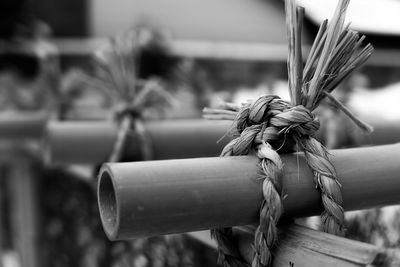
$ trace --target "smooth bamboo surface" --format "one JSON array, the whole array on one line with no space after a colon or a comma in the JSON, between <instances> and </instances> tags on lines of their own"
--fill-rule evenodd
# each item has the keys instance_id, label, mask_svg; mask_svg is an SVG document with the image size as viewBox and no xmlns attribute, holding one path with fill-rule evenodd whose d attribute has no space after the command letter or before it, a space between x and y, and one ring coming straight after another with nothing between
<instances>
[{"instance_id":1,"label":"smooth bamboo surface","mask_svg":"<svg viewBox=\"0 0 400 267\"><path fill-rule=\"evenodd\" d=\"M258 160L252 156L211 158L123 163L105 163L100 171L98 192L99 208L104 229L109 238L113 240L195 231L220 227L252 224L256 223L262 198L261 186L262 180L259 175ZM400 203L400 144L392 145L332 151L332 160L337 170L339 179L343 187L344 209L355 210ZM283 179L284 191L287 196L284 200L285 214L291 217L301 217L319 214L322 210L320 195L313 182L313 177L301 154L282 155L285 166Z\"/></svg>"},{"instance_id":2,"label":"smooth bamboo surface","mask_svg":"<svg viewBox=\"0 0 400 267\"><path fill-rule=\"evenodd\" d=\"M356 135L358 138L355 145L380 145L391 144L395 143L400 142L400 121L379 120L375 119L369 121L368 120L369 124L373 126L374 130L371 134L363 134L358 128L356 131Z\"/></svg>"},{"instance_id":3,"label":"smooth bamboo surface","mask_svg":"<svg viewBox=\"0 0 400 267\"><path fill-rule=\"evenodd\" d=\"M10 156L8 156L13 158L10 167L10 173L8 179L10 193L10 212L12 229L12 241L17 252L21 266L28 267L36 267L40 266L39 261L39 233L39 224L38 217L40 213L38 208L37 197L37 180L31 164L28 159L23 156L14 155Z\"/></svg>"},{"instance_id":4,"label":"smooth bamboo surface","mask_svg":"<svg viewBox=\"0 0 400 267\"><path fill-rule=\"evenodd\" d=\"M228 121L211 121L199 119L197 120L173 120L151 121L144 123L146 133L149 137L152 154L154 160L167 159L175 159L214 156L218 156L222 149L230 138L225 138L219 143L216 142L226 133L232 122ZM88 164L101 163L107 161L112 151L116 138L119 127L111 122L50 122L47 129L45 149L45 157L47 162L58 164ZM133 130L128 138L123 159L125 161L132 161L141 160L139 139Z\"/></svg>"},{"instance_id":5,"label":"smooth bamboo surface","mask_svg":"<svg viewBox=\"0 0 400 267\"><path fill-rule=\"evenodd\" d=\"M14 140L23 139L34 139L42 137L44 133L48 117L46 113L42 112L34 112L30 113L26 112L2 112L0 115L0 139L10 139Z\"/></svg>"},{"instance_id":6,"label":"smooth bamboo surface","mask_svg":"<svg viewBox=\"0 0 400 267\"><path fill-rule=\"evenodd\" d=\"M4 174L3 168L5 167L3 163L0 161L0 208L0 214L6 214L4 207L5 207L4 199L5 192L4 188L5 188ZM0 240L4 240L5 236L5 229L4 220L0 220ZM4 252L3 245L0 245L0 267L4 267L3 265L3 261L5 253Z\"/></svg>"},{"instance_id":7,"label":"smooth bamboo surface","mask_svg":"<svg viewBox=\"0 0 400 267\"><path fill-rule=\"evenodd\" d=\"M71 122L64 122L50 121L47 126L44 150L46 162L54 164L95 164L107 161L117 136L118 126L111 122L75 121ZM229 141L229 137L224 138L221 142L217 142L227 131L232 123L228 121L210 121L199 119L192 120L180 120L150 121L145 123L145 129L151 140L151 149L153 156L153 160L216 156L221 152L224 145ZM384 121L372 121L375 131L367 136L357 129L355 134L358 138L353 146L380 145L400 142L400 123ZM123 159L125 161L136 161L141 159L139 138L133 131L129 136Z\"/></svg>"}]
</instances>

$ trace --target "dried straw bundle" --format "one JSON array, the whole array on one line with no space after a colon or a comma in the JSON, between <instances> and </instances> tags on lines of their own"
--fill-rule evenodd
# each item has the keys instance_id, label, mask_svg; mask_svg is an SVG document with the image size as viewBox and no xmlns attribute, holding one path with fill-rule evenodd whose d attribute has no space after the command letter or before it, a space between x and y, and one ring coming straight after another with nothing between
<instances>
[{"instance_id":1,"label":"dried straw bundle","mask_svg":"<svg viewBox=\"0 0 400 267\"><path fill-rule=\"evenodd\" d=\"M173 102L172 97L163 87L160 80L153 78L146 80L139 79L140 60L142 48L150 41L143 40L143 35L147 36L149 33L144 29L139 28L126 33L126 34L112 38L106 46L96 52L94 59L95 75L89 79L90 84L103 91L119 105L119 111L124 110L132 112L140 112L150 107L152 108L156 107L161 108L169 105Z\"/></svg>"},{"instance_id":2,"label":"dried straw bundle","mask_svg":"<svg viewBox=\"0 0 400 267\"><path fill-rule=\"evenodd\" d=\"M235 138L223 149L222 156L239 155L249 154L254 148L260 160L262 177L264 178L263 189L264 200L261 206L260 217L260 223L255 233L255 254L252 266L272 266L272 253L278 237L278 232L276 225L283 212L282 198L284 197L281 181L283 166L276 151L281 150L285 143L292 141L296 144L297 150L301 149L304 153L309 167L313 170L315 186L320 189L325 210L322 217L324 231L335 234L342 234L344 217L341 193L335 169L328 157L328 151L313 137L319 126L319 122L311 112L320 104L323 99L327 98L353 120L359 127L368 132L372 131L372 127L362 122L330 94L342 80L346 78L353 70L367 60L374 48L369 44L359 51L365 37L349 29L348 25L344 27L344 16L350 0L340 0L334 15L330 23L326 20L322 23L304 67L302 59L301 46L301 35L304 12L303 7L296 7L294 0L285 0L289 46L288 66L289 88L291 99L291 104L286 102L275 96L263 96L251 103L246 103L241 106L232 104L224 104L218 109L204 109L206 119L227 119L234 120L231 133ZM211 230L213 235L219 243L219 261L225 266L239 266L246 265L235 247L231 228Z\"/></svg>"},{"instance_id":3,"label":"dried straw bundle","mask_svg":"<svg viewBox=\"0 0 400 267\"><path fill-rule=\"evenodd\" d=\"M373 51L372 45L368 43L361 49L365 36L360 36L358 32L349 29L350 24L344 25L345 14L350 0L340 0L333 17L328 26L328 20L324 20L320 27L311 49L304 67L302 62L301 39L302 23L304 15L304 8L295 6L295 1L291 0L287 0L285 3L287 22L287 28L289 45L288 68L288 79L292 105L302 105L312 111L318 106L325 97L332 101L335 105L343 111L362 129L368 132L372 132L372 128L359 120L333 96L330 93L346 78L357 68L363 64L371 55Z\"/></svg>"},{"instance_id":4,"label":"dried straw bundle","mask_svg":"<svg viewBox=\"0 0 400 267\"><path fill-rule=\"evenodd\" d=\"M139 119L142 119L144 112L150 109L160 112L166 107L172 105L174 101L172 96L165 88L160 79L152 77L147 80L143 80L139 78L140 65L142 53L146 46L154 46L154 42L151 38L154 34L143 28L138 28L119 36L111 39L109 43L95 53L94 60L94 75L89 75L82 72L75 72L72 81L69 82L70 87L89 87L98 89L106 95L114 105L114 118L120 123L120 128L114 148L110 158L112 162L119 161L121 158L125 141L130 130L134 128L142 140L142 153L144 158L150 158L149 141L145 134L144 129Z\"/></svg>"}]
</instances>

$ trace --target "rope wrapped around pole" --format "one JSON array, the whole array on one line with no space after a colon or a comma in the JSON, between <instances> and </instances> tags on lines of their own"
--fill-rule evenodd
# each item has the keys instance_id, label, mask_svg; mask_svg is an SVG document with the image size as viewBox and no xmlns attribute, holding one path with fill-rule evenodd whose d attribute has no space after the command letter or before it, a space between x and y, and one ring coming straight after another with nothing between
<instances>
[{"instance_id":1,"label":"rope wrapped around pole","mask_svg":"<svg viewBox=\"0 0 400 267\"><path fill-rule=\"evenodd\" d=\"M118 163L105 163L99 172L98 195L99 208L104 229L110 240L122 240L235 226L255 225L259 224L259 208L263 199L262 186L263 180L260 176L259 158L251 155L245 156L199 158ZM366 209L400 203L400 183L399 172L400 144L349 149L329 150L330 158L336 168L342 188L345 211ZM314 187L312 170L308 167L303 153L281 154L284 165L284 172L282 181L284 190L284 218L295 218L319 215L323 210L320 194Z\"/></svg>"},{"instance_id":2,"label":"rope wrapped around pole","mask_svg":"<svg viewBox=\"0 0 400 267\"><path fill-rule=\"evenodd\" d=\"M260 224L255 232L255 244L256 256L253 263L254 266L269 266L272 262L272 250L278 237L276 226L283 212L282 198L284 197L281 183L282 179L283 164L278 154L270 144L275 144L274 147L282 146L289 140L293 140L303 151L308 164L314 172L314 182L320 189L325 210L322 216L325 227L325 231L337 234L342 232L344 217L339 183L337 182L335 169L330 161L326 150L313 136L319 128L319 121L313 114L302 105L294 106L276 96L262 96L251 104L245 104L238 112L235 122L237 131L240 135L228 143L221 154L222 156L245 155L249 153L252 148L256 149L262 170L264 199L261 205L260 218ZM232 234L227 228L222 230L212 230L212 234L218 241L220 245L220 263L231 262L228 266L235 266L236 258L225 245L226 237ZM284 134L286 140L281 141Z\"/></svg>"},{"instance_id":3,"label":"rope wrapped around pole","mask_svg":"<svg viewBox=\"0 0 400 267\"><path fill-rule=\"evenodd\" d=\"M173 103L173 97L165 88L159 79L152 77L146 77L146 81L139 78L140 74L141 57L146 46L157 46L156 42L161 42L160 46L164 49L164 43L158 40L158 35L150 32L145 28L139 27L111 39L110 42L96 52L94 56L94 65L95 71L94 75L87 75L82 73L76 76L72 83L74 85L84 85L98 89L106 95L116 107L113 115L113 119L119 126L115 141L109 159L110 162L117 162L122 160L128 137L131 131L134 131L139 140L141 155L143 160L148 160L152 158L151 141L146 132L143 122L144 115L147 110L152 109L159 111Z\"/></svg>"},{"instance_id":4,"label":"rope wrapped around pole","mask_svg":"<svg viewBox=\"0 0 400 267\"><path fill-rule=\"evenodd\" d=\"M328 157L327 149L313 137L319 128L319 120L311 113L324 98L328 99L354 121L359 127L368 132L373 130L357 118L346 108L330 94L341 80L371 55L372 48L369 44L360 52L356 51L364 38L344 26L344 15L350 0L340 0L334 15L329 25L326 21L322 24L309 55L308 59L303 70L301 44L301 32L304 8L295 6L295 0L286 0L285 4L289 42L288 73L291 104L275 96L262 96L253 102L237 106L232 104L226 105L220 109L205 109L206 118L217 119L228 110L235 113L232 134L234 138L222 151L221 156L236 156L254 153L260 160L260 176L264 179L262 187L264 199L260 207L259 224L255 232L253 267L264 267L272 265L273 257L273 251L278 239L277 225L283 212L282 200L285 196L282 186L282 177L283 165L278 153L285 146L290 148L290 144L294 144L295 150L304 152L305 158L308 165L313 172L315 185L321 192L322 202L325 210L322 215L323 231L342 236L344 225L344 213L341 189L334 166ZM217 240L219 255L218 262L226 267L243 266L248 266L238 252L231 228L212 229L212 236Z\"/></svg>"}]
</instances>

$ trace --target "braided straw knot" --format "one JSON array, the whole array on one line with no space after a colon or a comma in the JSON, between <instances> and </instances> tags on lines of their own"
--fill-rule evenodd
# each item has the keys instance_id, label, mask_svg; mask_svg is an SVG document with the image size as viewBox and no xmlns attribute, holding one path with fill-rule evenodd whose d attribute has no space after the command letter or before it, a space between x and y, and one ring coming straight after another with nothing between
<instances>
[{"instance_id":1,"label":"braided straw knot","mask_svg":"<svg viewBox=\"0 0 400 267\"><path fill-rule=\"evenodd\" d=\"M252 266L272 266L272 252L278 238L277 224L283 212L283 206L282 201L283 197L282 182L283 164L277 152L287 143L293 142L304 151L305 157L309 167L313 170L315 186L321 190L322 200L325 210L322 215L324 231L338 235L342 232L344 217L340 187L336 177L336 172L328 157L328 153L321 143L313 138L320 125L318 120L308 109L301 105L294 106L276 96L266 95L260 97L252 103L244 104L238 112L234 124L238 135L226 145L222 152L221 156L228 156L247 155L253 150L257 151L257 155L260 159L263 181L263 200L260 210L260 223L255 232L255 254ZM231 249L234 237L230 228L212 230L212 234L219 244L219 262L226 266L241 266L245 265L238 252Z\"/></svg>"}]
</instances>

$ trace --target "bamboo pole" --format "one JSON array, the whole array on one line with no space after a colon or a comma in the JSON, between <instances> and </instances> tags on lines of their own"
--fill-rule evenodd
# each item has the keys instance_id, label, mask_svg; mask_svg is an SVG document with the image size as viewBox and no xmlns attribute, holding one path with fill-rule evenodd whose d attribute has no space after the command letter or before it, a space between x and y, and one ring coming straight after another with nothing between
<instances>
[{"instance_id":1,"label":"bamboo pole","mask_svg":"<svg viewBox=\"0 0 400 267\"><path fill-rule=\"evenodd\" d=\"M170 55L175 57L214 60L235 60L261 62L276 62L285 63L287 59L287 44L246 43L240 42L228 42L196 40L174 40L171 45ZM50 40L58 47L60 55L77 56L82 56L86 57L92 55L94 51L109 41L107 38L96 38L70 39L58 39ZM396 67L400 66L400 53L395 49L381 49L377 48L371 58L365 64L369 66L387 66ZM308 46L303 46L304 54L311 48Z\"/></svg>"},{"instance_id":2,"label":"bamboo pole","mask_svg":"<svg viewBox=\"0 0 400 267\"><path fill-rule=\"evenodd\" d=\"M221 142L217 142L227 131L231 125L231 121L211 121L197 119L193 120L180 120L150 121L145 123L145 128L150 137L154 160L169 159L176 159L196 157L217 156L229 139L229 137L224 138ZM46 162L56 164L92 164L107 161L117 136L118 126L110 122L62 122L52 121L47 124L44 153ZM356 131L357 140L355 145L359 146L366 145L379 145L400 142L400 123L391 123L387 121L376 121L370 122L376 130L370 135L365 135L360 131ZM141 160L139 140L136 134L132 133L128 139L124 157L125 161Z\"/></svg>"},{"instance_id":3,"label":"bamboo pole","mask_svg":"<svg viewBox=\"0 0 400 267\"><path fill-rule=\"evenodd\" d=\"M375 119L370 121L369 120L369 124L373 126L374 130L371 134L366 134L362 133L359 129L357 129L356 136L358 137L356 141L356 145L380 145L391 144L395 143L400 142L400 121L396 121L382 120Z\"/></svg>"},{"instance_id":4,"label":"bamboo pole","mask_svg":"<svg viewBox=\"0 0 400 267\"><path fill-rule=\"evenodd\" d=\"M10 185L11 195L11 201L10 199L12 214L11 212L13 231L13 241L21 263L21 266L28 267L35 267L39 266L38 251L38 215L37 192L36 183L32 173L32 167L28 160L23 156L15 155L10 165L10 177L8 177Z\"/></svg>"},{"instance_id":5,"label":"bamboo pole","mask_svg":"<svg viewBox=\"0 0 400 267\"><path fill-rule=\"evenodd\" d=\"M259 171L258 160L250 155L240 157L211 158L123 163L105 163L99 173L98 199L102 223L107 236L113 240L195 231L213 228L257 223L259 208L262 201L261 182ZM400 144L332 151L332 159L342 186L345 210L356 210L400 203L400 163ZM284 200L285 216L300 217L315 215L322 211L320 196L313 183L313 176L306 164L302 154L282 155L285 166L283 181L284 191L287 196Z\"/></svg>"},{"instance_id":6,"label":"bamboo pole","mask_svg":"<svg viewBox=\"0 0 400 267\"><path fill-rule=\"evenodd\" d=\"M44 112L5 112L0 114L0 139L14 140L23 139L39 139L47 134L46 150L51 162L60 163L95 163L105 161L110 152L117 133L117 126L111 122L89 121L72 121L66 122L48 121L48 115ZM172 120L147 122L145 125L149 133L154 136L153 140L158 143L156 138L160 137L167 138L159 141L174 141L174 133L190 142L197 134L197 140L207 141L207 145L198 153L203 156L217 155L228 139L222 140L220 144L215 144L217 140L225 134L232 122L227 121L209 121L198 119L193 120ZM400 123L395 121L375 120L369 122L374 128L374 132L369 135L356 131L358 137L357 145L380 145L400 142ZM138 146L131 146L127 151L127 159L138 157ZM166 159L171 158L159 149L155 154L156 159ZM136 137L133 133L128 143L137 144ZM192 151L190 156L197 157L197 152ZM81 157L83 151L88 153ZM101 149L98 144L105 145ZM214 148L208 146L214 143ZM177 158L187 157L183 155ZM80 144L85 144L84 148ZM166 131L165 135L162 131Z\"/></svg>"},{"instance_id":7,"label":"bamboo pole","mask_svg":"<svg viewBox=\"0 0 400 267\"><path fill-rule=\"evenodd\" d=\"M329 267L339 266L343 267L368 266L399 266L400 262L400 254L399 250L382 248L369 244L356 241L309 229L303 226L295 225L282 226L280 230L279 244L274 252L274 256L273 267L283 266L294 267L322 266ZM253 232L247 232L240 229L235 229L235 235L238 241L239 250L241 254L247 262L251 263L253 258L253 253L252 245L254 241L254 236Z\"/></svg>"},{"instance_id":8,"label":"bamboo pole","mask_svg":"<svg viewBox=\"0 0 400 267\"><path fill-rule=\"evenodd\" d=\"M284 266L306 267L313 266L321 266L330 267L339 266L343 267L366 266L400 266L400 251L395 249L386 249L370 244L344 238L318 231L296 224L290 224L288 225L280 226L279 240L279 244L274 252L274 256L273 267ZM247 262L251 264L254 253L252 246L254 242L254 227L234 227L234 233L240 253ZM211 239L210 231L201 231L188 233L189 236L209 246L210 248L217 249L216 241Z\"/></svg>"},{"instance_id":9,"label":"bamboo pole","mask_svg":"<svg viewBox=\"0 0 400 267\"><path fill-rule=\"evenodd\" d=\"M173 120L151 121L145 123L145 129L151 141L151 148L153 159L157 160L162 159L174 159L197 157L213 156L217 157L229 138L226 138L217 144L217 142L227 131L232 122L228 121L212 121L200 120ZM107 161L110 155L115 142L118 130L118 126L111 122L50 122L47 129L45 149L45 158L48 163L79 164L86 164L101 163ZM128 138L123 160L130 161L140 160L140 142L137 134L133 131Z\"/></svg>"},{"instance_id":10,"label":"bamboo pole","mask_svg":"<svg viewBox=\"0 0 400 267\"><path fill-rule=\"evenodd\" d=\"M22 139L31 139L38 138L42 137L45 130L46 125L47 121L47 114L43 112L34 112L30 113L26 112L4 112L0 114L0 139L11 139L15 140Z\"/></svg>"},{"instance_id":11,"label":"bamboo pole","mask_svg":"<svg viewBox=\"0 0 400 267\"><path fill-rule=\"evenodd\" d=\"M4 206L4 202L3 202L5 190L4 189L6 183L5 183L3 175L4 171L3 172L4 165L0 160L0 267L3 267L3 262L4 258L3 241L5 236L4 233L5 226L4 225L4 221L2 216L6 215L5 213Z\"/></svg>"}]
</instances>

